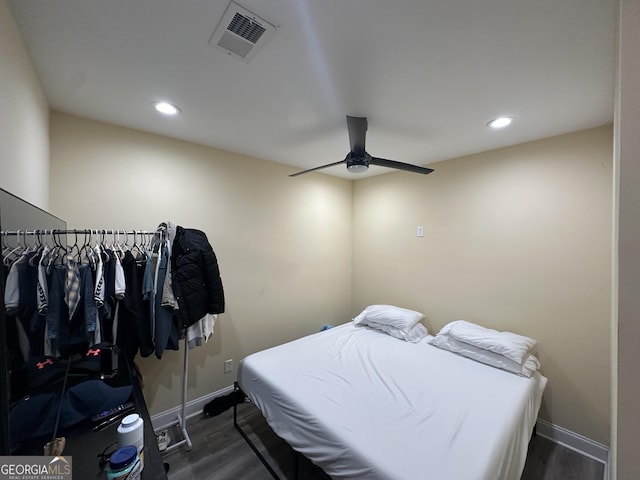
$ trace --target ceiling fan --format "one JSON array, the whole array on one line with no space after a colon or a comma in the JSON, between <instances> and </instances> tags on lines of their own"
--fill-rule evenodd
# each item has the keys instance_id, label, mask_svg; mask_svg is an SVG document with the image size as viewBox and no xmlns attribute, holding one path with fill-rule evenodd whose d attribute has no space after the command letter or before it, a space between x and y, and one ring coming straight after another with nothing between
<instances>
[{"instance_id":1,"label":"ceiling fan","mask_svg":"<svg viewBox=\"0 0 640 480\"><path fill-rule=\"evenodd\" d=\"M333 166L345 163L349 172L356 173L367 171L369 165L375 165L398 169L416 173L427 174L433 172L433 169L381 158L373 157L366 152L365 147L365 143L367 127L367 118L347 116L347 124L350 146L351 150L343 160L288 175L292 177L300 175Z\"/></svg>"}]
</instances>

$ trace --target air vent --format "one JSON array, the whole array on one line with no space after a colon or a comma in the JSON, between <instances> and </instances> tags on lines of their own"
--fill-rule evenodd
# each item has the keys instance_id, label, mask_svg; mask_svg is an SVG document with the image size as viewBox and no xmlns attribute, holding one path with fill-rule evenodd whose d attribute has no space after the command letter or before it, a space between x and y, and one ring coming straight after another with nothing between
<instances>
[{"instance_id":1,"label":"air vent","mask_svg":"<svg viewBox=\"0 0 640 480\"><path fill-rule=\"evenodd\" d=\"M275 26L246 9L235 2L231 1L209 41L210 45L215 46L223 50L229 54L248 62L254 57L258 50L275 30Z\"/></svg>"}]
</instances>

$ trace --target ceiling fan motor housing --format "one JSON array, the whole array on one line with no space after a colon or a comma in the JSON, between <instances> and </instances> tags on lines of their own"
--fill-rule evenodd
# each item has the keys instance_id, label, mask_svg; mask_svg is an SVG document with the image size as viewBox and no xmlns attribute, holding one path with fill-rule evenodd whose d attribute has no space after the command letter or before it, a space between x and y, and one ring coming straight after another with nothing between
<instances>
[{"instance_id":1,"label":"ceiling fan motor housing","mask_svg":"<svg viewBox=\"0 0 640 480\"><path fill-rule=\"evenodd\" d=\"M359 153L354 152L350 152L347 156L346 160L347 166L347 170L352 173L360 173L365 171L368 169L371 158L372 157L365 152Z\"/></svg>"}]
</instances>

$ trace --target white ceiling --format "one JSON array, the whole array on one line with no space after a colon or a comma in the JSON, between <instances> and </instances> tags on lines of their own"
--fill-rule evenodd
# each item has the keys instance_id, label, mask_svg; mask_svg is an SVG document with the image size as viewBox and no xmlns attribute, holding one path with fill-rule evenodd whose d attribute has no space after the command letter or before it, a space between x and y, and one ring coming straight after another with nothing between
<instances>
[{"instance_id":1,"label":"white ceiling","mask_svg":"<svg viewBox=\"0 0 640 480\"><path fill-rule=\"evenodd\" d=\"M367 150L371 155L419 165L609 123L613 120L615 64L616 0L237 0L240 5L278 26L274 34L248 64L207 44L228 4L229 0L9 0L10 4L52 109L292 165L291 172L342 160L349 150L345 115L369 117ZM152 102L162 99L175 103L183 110L178 117L161 117L152 109ZM485 126L490 119L503 114L516 116L516 122L506 130L494 131ZM321 172L353 179L342 165ZM382 167L372 167L364 176L391 171Z\"/></svg>"}]
</instances>

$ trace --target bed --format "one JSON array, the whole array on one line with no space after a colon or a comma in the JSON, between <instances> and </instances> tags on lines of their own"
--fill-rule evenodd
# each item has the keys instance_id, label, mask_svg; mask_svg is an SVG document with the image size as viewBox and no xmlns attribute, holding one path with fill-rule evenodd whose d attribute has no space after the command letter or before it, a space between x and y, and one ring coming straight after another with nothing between
<instances>
[{"instance_id":1,"label":"bed","mask_svg":"<svg viewBox=\"0 0 640 480\"><path fill-rule=\"evenodd\" d=\"M520 478L525 463L528 443L534 427L547 379L537 371L529 378L486 365L431 345L431 335L415 343L400 340L381 331L350 322L346 324L250 355L240 363L238 373L238 385L261 412L274 432L334 479L401 480L432 479L511 480Z\"/></svg>"}]
</instances>

